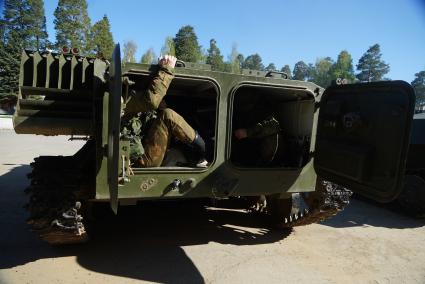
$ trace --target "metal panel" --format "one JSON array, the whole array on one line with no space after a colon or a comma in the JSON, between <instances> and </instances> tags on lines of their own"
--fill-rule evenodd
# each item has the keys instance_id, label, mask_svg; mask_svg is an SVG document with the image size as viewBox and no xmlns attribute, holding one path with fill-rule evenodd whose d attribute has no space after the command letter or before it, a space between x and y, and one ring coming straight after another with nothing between
<instances>
[{"instance_id":1,"label":"metal panel","mask_svg":"<svg viewBox=\"0 0 425 284\"><path fill-rule=\"evenodd\" d=\"M72 74L71 85L71 90L76 89L80 89L82 85L82 78L83 68L82 70L83 65L82 63L83 59L79 56L73 56L71 63Z\"/></svg>"},{"instance_id":2,"label":"metal panel","mask_svg":"<svg viewBox=\"0 0 425 284\"><path fill-rule=\"evenodd\" d=\"M115 47L112 57L112 61L109 70L109 104L108 127L108 143L107 147L108 155L108 183L109 187L111 208L116 214L118 207L118 173L119 151L119 139L120 123L121 101L122 85L121 70L120 47L118 43Z\"/></svg>"},{"instance_id":3,"label":"metal panel","mask_svg":"<svg viewBox=\"0 0 425 284\"><path fill-rule=\"evenodd\" d=\"M26 51L23 51L21 57L20 74L19 85L22 86L32 86L33 78L33 62L32 58L33 54L31 51L24 50Z\"/></svg>"},{"instance_id":4,"label":"metal panel","mask_svg":"<svg viewBox=\"0 0 425 284\"><path fill-rule=\"evenodd\" d=\"M46 88L58 88L59 76L59 55L51 53L47 55L47 61L46 65L47 73L46 78L47 76L46 84Z\"/></svg>"},{"instance_id":5,"label":"metal panel","mask_svg":"<svg viewBox=\"0 0 425 284\"><path fill-rule=\"evenodd\" d=\"M317 129L314 166L317 174L323 178L347 187L356 192L381 202L389 202L398 196L401 191L413 114L414 104L414 90L408 83L401 81L386 81L380 82L335 86L327 88L321 99Z\"/></svg>"},{"instance_id":6,"label":"metal panel","mask_svg":"<svg viewBox=\"0 0 425 284\"><path fill-rule=\"evenodd\" d=\"M68 89L70 88L71 78L71 64L72 56L68 55L60 55L59 60L59 67L58 88L61 89Z\"/></svg>"}]
</instances>

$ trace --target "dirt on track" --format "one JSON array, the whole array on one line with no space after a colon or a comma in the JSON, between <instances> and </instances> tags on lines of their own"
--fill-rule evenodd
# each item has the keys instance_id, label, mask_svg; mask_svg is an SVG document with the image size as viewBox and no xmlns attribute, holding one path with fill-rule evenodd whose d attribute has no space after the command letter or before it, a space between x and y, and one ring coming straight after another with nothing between
<instances>
[{"instance_id":1,"label":"dirt on track","mask_svg":"<svg viewBox=\"0 0 425 284\"><path fill-rule=\"evenodd\" d=\"M27 212L21 207L27 202L24 190L28 183L26 175L30 170L29 163L38 155L70 155L80 148L83 142L68 142L66 137L49 137L26 135L17 135L10 131L0 131L0 283L130 283L144 281L166 283L354 283L425 283L425 221L413 219L376 205L354 199L343 213L326 222L303 227L298 227L291 231L273 231L263 226L260 219L240 210L228 210L213 208L204 209L191 203L145 203L141 206L120 208L120 216L111 218L105 211L94 228L91 242L80 246L52 247L37 238L25 223Z\"/></svg>"}]
</instances>

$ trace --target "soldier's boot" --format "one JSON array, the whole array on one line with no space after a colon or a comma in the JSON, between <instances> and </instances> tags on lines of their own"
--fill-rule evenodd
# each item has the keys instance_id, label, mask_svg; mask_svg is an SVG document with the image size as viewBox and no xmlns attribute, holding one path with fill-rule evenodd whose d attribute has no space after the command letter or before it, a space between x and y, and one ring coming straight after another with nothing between
<instances>
[{"instance_id":1,"label":"soldier's boot","mask_svg":"<svg viewBox=\"0 0 425 284\"><path fill-rule=\"evenodd\" d=\"M200 136L198 132L196 132L195 137L195 138L191 144L192 147L198 152L199 156L200 157L198 162L196 165L196 167L205 168L208 166L208 162L205 157L206 155L206 148L204 139Z\"/></svg>"}]
</instances>

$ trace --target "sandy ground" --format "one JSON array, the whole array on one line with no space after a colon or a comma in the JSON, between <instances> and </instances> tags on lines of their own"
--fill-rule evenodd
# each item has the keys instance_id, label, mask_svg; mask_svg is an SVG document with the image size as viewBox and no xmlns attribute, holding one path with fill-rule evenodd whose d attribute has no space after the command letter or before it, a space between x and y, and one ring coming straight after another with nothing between
<instances>
[{"instance_id":1,"label":"sandy ground","mask_svg":"<svg viewBox=\"0 0 425 284\"><path fill-rule=\"evenodd\" d=\"M37 238L24 223L28 213L21 207L27 202L23 191L28 184L26 175L30 170L29 163L38 155L72 154L81 146L81 142L69 142L63 137L48 137L25 135L16 135L12 132L3 130L0 134L0 283L130 283L144 281L167 283L371 283L425 283L425 221L412 219L382 207L356 200L351 203L343 213L324 223L296 228L291 231L272 231L262 226L260 220L251 215L235 210L203 210L196 206L156 203L143 206L121 208L119 217L100 219L92 239L88 244L63 248L51 247Z\"/></svg>"}]
</instances>

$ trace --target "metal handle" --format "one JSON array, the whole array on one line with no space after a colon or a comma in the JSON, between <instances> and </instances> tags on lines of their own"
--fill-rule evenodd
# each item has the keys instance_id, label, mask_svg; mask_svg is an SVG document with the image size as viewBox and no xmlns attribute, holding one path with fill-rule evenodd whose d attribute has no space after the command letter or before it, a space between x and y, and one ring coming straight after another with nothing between
<instances>
[{"instance_id":1,"label":"metal handle","mask_svg":"<svg viewBox=\"0 0 425 284\"><path fill-rule=\"evenodd\" d=\"M285 79L288 79L289 77L289 75L287 73L278 71L273 71L271 70L267 72L265 76L266 77L272 77L272 74L278 74L283 75L281 76Z\"/></svg>"},{"instance_id":2,"label":"metal handle","mask_svg":"<svg viewBox=\"0 0 425 284\"><path fill-rule=\"evenodd\" d=\"M186 67L186 63L185 62L181 60L177 60L176 63L176 67Z\"/></svg>"}]
</instances>

